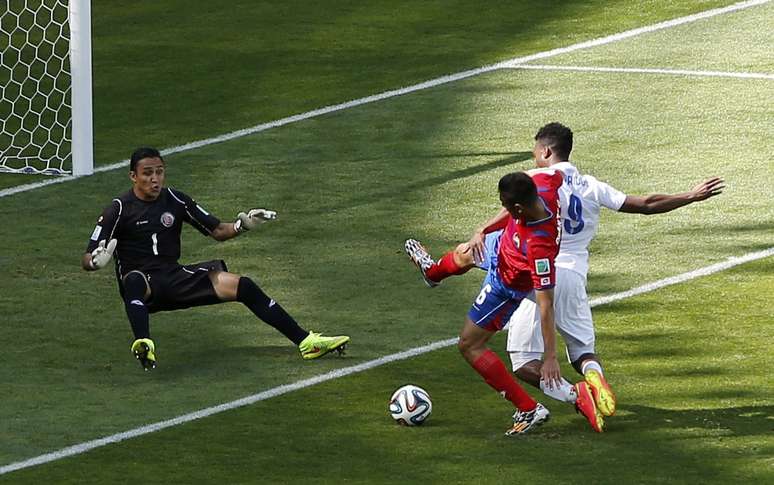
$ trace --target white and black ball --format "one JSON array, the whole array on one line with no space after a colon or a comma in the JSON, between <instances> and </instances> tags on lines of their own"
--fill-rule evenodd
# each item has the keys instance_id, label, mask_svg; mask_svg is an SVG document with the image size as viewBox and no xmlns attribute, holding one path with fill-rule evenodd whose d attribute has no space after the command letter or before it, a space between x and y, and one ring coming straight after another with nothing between
<instances>
[{"instance_id":1,"label":"white and black ball","mask_svg":"<svg viewBox=\"0 0 774 485\"><path fill-rule=\"evenodd\" d=\"M423 424L432 411L432 402L429 394L423 388L409 384L401 387L394 392L389 401L389 411L391 415L396 422L402 425L409 426L415 426Z\"/></svg>"}]
</instances>

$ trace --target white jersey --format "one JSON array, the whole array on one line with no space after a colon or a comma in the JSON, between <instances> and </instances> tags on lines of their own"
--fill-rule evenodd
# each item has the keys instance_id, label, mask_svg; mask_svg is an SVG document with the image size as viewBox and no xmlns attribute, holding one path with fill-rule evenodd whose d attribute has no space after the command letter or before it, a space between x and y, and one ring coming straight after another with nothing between
<instances>
[{"instance_id":1,"label":"white jersey","mask_svg":"<svg viewBox=\"0 0 774 485\"><path fill-rule=\"evenodd\" d=\"M626 198L625 194L592 176L581 174L576 167L569 162L561 162L550 167L562 171L565 175L565 182L559 190L561 209L561 214L563 221L561 245L555 264L557 268L565 268L581 274L585 279L588 273L589 245L598 230L601 206L617 211L621 208Z\"/></svg>"}]
</instances>

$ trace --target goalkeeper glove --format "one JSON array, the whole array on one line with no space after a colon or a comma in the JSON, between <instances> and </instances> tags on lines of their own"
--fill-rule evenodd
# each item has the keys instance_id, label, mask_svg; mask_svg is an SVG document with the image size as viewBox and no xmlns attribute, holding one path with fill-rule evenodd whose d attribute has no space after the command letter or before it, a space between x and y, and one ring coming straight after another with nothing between
<instances>
[{"instance_id":1,"label":"goalkeeper glove","mask_svg":"<svg viewBox=\"0 0 774 485\"><path fill-rule=\"evenodd\" d=\"M234 224L234 228L237 233L250 230L265 222L277 219L277 213L274 211L263 209L252 209L247 213L241 212L237 215L237 219Z\"/></svg>"},{"instance_id":2,"label":"goalkeeper glove","mask_svg":"<svg viewBox=\"0 0 774 485\"><path fill-rule=\"evenodd\" d=\"M107 244L107 248L104 240L100 241L98 246L91 254L91 265L93 269L100 269L106 266L111 259L117 244L117 239L112 239Z\"/></svg>"}]
</instances>

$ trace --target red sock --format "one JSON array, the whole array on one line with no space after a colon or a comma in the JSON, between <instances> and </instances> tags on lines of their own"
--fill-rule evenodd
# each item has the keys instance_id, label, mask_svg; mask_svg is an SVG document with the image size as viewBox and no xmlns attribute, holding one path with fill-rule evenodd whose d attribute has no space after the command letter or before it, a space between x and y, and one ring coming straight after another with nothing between
<instances>
[{"instance_id":1,"label":"red sock","mask_svg":"<svg viewBox=\"0 0 774 485\"><path fill-rule=\"evenodd\" d=\"M505 399L511 401L515 407L522 411L530 411L536 407L536 403L514 379L498 356L492 351L487 349L472 365L475 370L484 378L487 383L497 391L504 394Z\"/></svg>"},{"instance_id":2,"label":"red sock","mask_svg":"<svg viewBox=\"0 0 774 485\"><path fill-rule=\"evenodd\" d=\"M439 282L450 276L462 274L469 270L459 267L454 260L454 252L448 252L435 264L428 269L425 274L427 278L435 282Z\"/></svg>"}]
</instances>

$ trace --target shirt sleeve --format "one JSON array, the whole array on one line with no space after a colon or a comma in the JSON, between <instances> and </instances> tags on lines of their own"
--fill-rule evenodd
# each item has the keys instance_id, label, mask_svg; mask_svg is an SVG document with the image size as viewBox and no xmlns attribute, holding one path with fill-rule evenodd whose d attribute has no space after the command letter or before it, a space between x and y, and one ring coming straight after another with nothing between
<instances>
[{"instance_id":1,"label":"shirt sleeve","mask_svg":"<svg viewBox=\"0 0 774 485\"><path fill-rule=\"evenodd\" d=\"M107 241L113 238L118 225L122 210L122 205L119 199L114 199L109 206L106 207L98 219L95 227L90 237L85 251L90 253L94 251L98 245L100 241L105 240Z\"/></svg>"},{"instance_id":2,"label":"shirt sleeve","mask_svg":"<svg viewBox=\"0 0 774 485\"><path fill-rule=\"evenodd\" d=\"M554 287L556 282L556 275L554 261L559 249L555 228L558 220L558 207L559 189L564 182L564 173L558 170L542 172L533 177L538 187L538 192L549 192L542 197L555 212L550 221L546 221L542 227L532 227L532 233L527 244L527 258L532 279L533 288L537 290L546 290Z\"/></svg>"},{"instance_id":3,"label":"shirt sleeve","mask_svg":"<svg viewBox=\"0 0 774 485\"><path fill-rule=\"evenodd\" d=\"M618 211L624 203L626 198L626 194L614 188L608 184L597 180L597 190L599 203L606 208Z\"/></svg>"},{"instance_id":4,"label":"shirt sleeve","mask_svg":"<svg viewBox=\"0 0 774 485\"><path fill-rule=\"evenodd\" d=\"M564 173L560 170L552 168L543 168L541 169L532 169L527 172L533 179L536 185L540 188L548 188L554 190L558 189L564 183Z\"/></svg>"},{"instance_id":5,"label":"shirt sleeve","mask_svg":"<svg viewBox=\"0 0 774 485\"><path fill-rule=\"evenodd\" d=\"M538 239L534 239L527 245L527 257L532 279L533 287L536 290L546 290L554 287L556 283L556 273L554 261L557 251L556 243L545 238Z\"/></svg>"},{"instance_id":6,"label":"shirt sleeve","mask_svg":"<svg viewBox=\"0 0 774 485\"><path fill-rule=\"evenodd\" d=\"M564 184L565 176L564 172L560 170L556 170L552 177L552 181L554 186L557 190Z\"/></svg>"},{"instance_id":7,"label":"shirt sleeve","mask_svg":"<svg viewBox=\"0 0 774 485\"><path fill-rule=\"evenodd\" d=\"M170 191L175 198L185 206L183 219L205 236L210 236L213 230L220 224L220 220L216 217L212 215L202 207L193 199L186 194L176 190L170 189Z\"/></svg>"}]
</instances>

